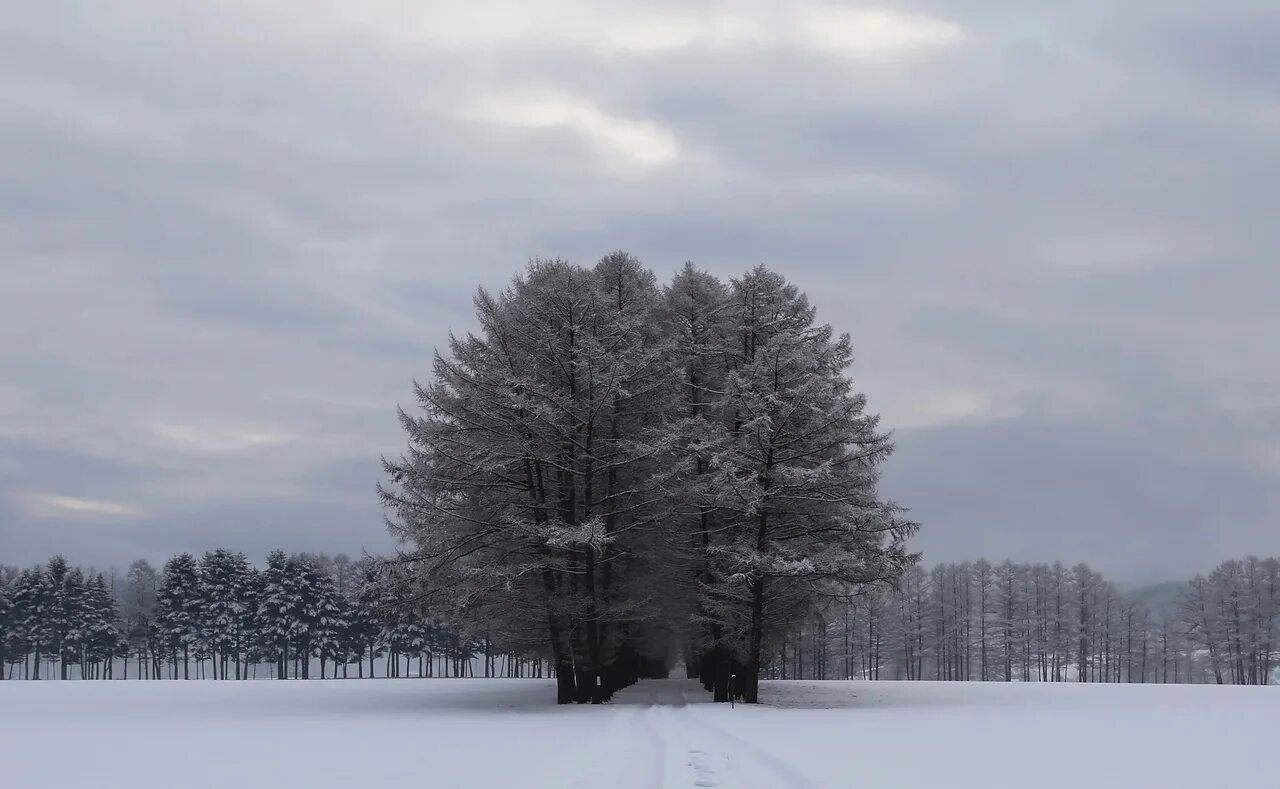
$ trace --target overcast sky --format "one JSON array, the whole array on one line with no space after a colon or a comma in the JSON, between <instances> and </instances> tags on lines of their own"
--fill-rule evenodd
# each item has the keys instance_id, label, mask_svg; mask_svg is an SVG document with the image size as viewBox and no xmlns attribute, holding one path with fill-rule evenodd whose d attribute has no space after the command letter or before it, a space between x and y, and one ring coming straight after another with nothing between
<instances>
[{"instance_id":1,"label":"overcast sky","mask_svg":"<svg viewBox=\"0 0 1280 789\"><path fill-rule=\"evenodd\" d=\"M853 374L898 440L884 486L924 524L916 544L930 561L985 557L1089 562L1121 581L1181 578L1231 556L1280 553L1280 46L1280 6L1272 0L809 2L636 3L341 0L73 3L9 3L0 22L0 563L26 564L63 551L72 561L108 565L225 545L259 558L268 550L385 551L389 545L374 492L381 454L402 448L395 412L449 329L467 330L473 288L500 285L530 257L560 255L586 264L620 247L667 278L686 258L725 276L762 261L795 280L859 350Z\"/></svg>"}]
</instances>

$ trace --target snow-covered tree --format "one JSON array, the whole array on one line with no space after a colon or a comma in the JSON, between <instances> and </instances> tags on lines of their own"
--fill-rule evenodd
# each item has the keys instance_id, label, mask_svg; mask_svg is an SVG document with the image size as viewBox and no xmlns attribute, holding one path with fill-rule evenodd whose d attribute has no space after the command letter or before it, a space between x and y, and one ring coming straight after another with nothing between
<instances>
[{"instance_id":1,"label":"snow-covered tree","mask_svg":"<svg viewBox=\"0 0 1280 789\"><path fill-rule=\"evenodd\" d=\"M14 606L12 601L10 585L7 577L0 580L0 679L7 679L10 660L9 655L14 653L14 648L18 643Z\"/></svg>"},{"instance_id":2,"label":"snow-covered tree","mask_svg":"<svg viewBox=\"0 0 1280 789\"><path fill-rule=\"evenodd\" d=\"M243 652L247 644L246 624L250 621L246 614L252 610L251 589L250 581L252 569L244 553L234 553L225 549L218 549L205 554L199 565L199 594L201 610L201 635L213 658L214 678L227 678L228 668L233 668L237 679L242 675Z\"/></svg>"},{"instance_id":3,"label":"snow-covered tree","mask_svg":"<svg viewBox=\"0 0 1280 789\"><path fill-rule=\"evenodd\" d=\"M326 663L333 663L336 676L339 663L345 665L349 652L346 642L348 630L348 614L346 600L338 592L335 578L331 575L317 570L314 587L313 623L311 627L312 644L320 661L320 676L324 679Z\"/></svg>"},{"instance_id":4,"label":"snow-covered tree","mask_svg":"<svg viewBox=\"0 0 1280 789\"><path fill-rule=\"evenodd\" d=\"M414 570L423 595L454 624L482 621L513 639L532 621L541 622L556 665L559 701L601 701L651 662L636 653L665 653L671 618L693 613L694 642L719 651L710 683L725 697L730 673L738 675L744 697L754 702L762 651L782 611L895 578L912 560L903 543L913 526L876 492L877 468L892 448L847 377L851 343L817 322L804 296L774 273L758 267L727 289L688 266L664 294L634 258L615 252L590 270L561 261L536 261L496 297L481 289L475 300L480 333L449 338L448 353L436 355L431 383L415 389L422 415L402 414L410 451L385 465L391 481L382 490L390 524L412 547L403 558Z\"/></svg>"},{"instance_id":5,"label":"snow-covered tree","mask_svg":"<svg viewBox=\"0 0 1280 789\"><path fill-rule=\"evenodd\" d=\"M182 656L182 679L190 679L190 657L203 645L201 629L203 618L197 561L191 553L182 553L166 561L157 591L155 626L158 639L171 661L175 679L177 674L178 656Z\"/></svg>"},{"instance_id":6,"label":"snow-covered tree","mask_svg":"<svg viewBox=\"0 0 1280 789\"><path fill-rule=\"evenodd\" d=\"M113 666L115 658L122 656L127 658L126 643L121 627L116 601L111 589L103 574L98 572L86 583L83 610L80 661L83 678L113 679Z\"/></svg>"},{"instance_id":7,"label":"snow-covered tree","mask_svg":"<svg viewBox=\"0 0 1280 789\"><path fill-rule=\"evenodd\" d=\"M30 659L24 659L24 677L40 680L42 662L49 649L51 635L49 611L51 603L51 590L42 566L38 566L22 571L13 584L12 600L13 608L13 629L10 639L11 651L15 657L20 649L24 656L30 654Z\"/></svg>"},{"instance_id":8,"label":"snow-covered tree","mask_svg":"<svg viewBox=\"0 0 1280 789\"><path fill-rule=\"evenodd\" d=\"M1219 684L1269 684L1280 648L1277 637L1280 632L1280 560L1249 557L1244 560L1230 560L1222 563L1206 576L1196 576L1188 585L1180 601L1179 612L1184 632L1203 654L1201 659L1213 681Z\"/></svg>"},{"instance_id":9,"label":"snow-covered tree","mask_svg":"<svg viewBox=\"0 0 1280 789\"><path fill-rule=\"evenodd\" d=\"M418 568L423 595L443 617L454 623L485 621L517 632L541 621L555 658L560 702L599 700L632 677L616 672L635 663L619 659L629 647L630 623L643 618L639 588L622 589L631 580L623 566L647 556L637 545L652 545L660 494L653 480L657 453L644 440L665 399L658 394L671 380L653 314L659 297L653 277L628 256L617 253L590 270L559 261L537 261L497 297L481 290L474 299L482 332L449 339L449 355L437 354L432 383L416 388L423 416L401 415L411 443L405 458L386 464L392 482L383 491L391 525L415 547L406 557Z\"/></svg>"},{"instance_id":10,"label":"snow-covered tree","mask_svg":"<svg viewBox=\"0 0 1280 789\"><path fill-rule=\"evenodd\" d=\"M385 598L381 587L382 573L374 561L364 561L359 564L356 574L356 585L352 591L351 604L351 613L347 635L358 666L358 675L364 677L363 658L368 657L370 679L375 676L375 659L381 650L382 644L380 636L383 631L383 614L380 602Z\"/></svg>"},{"instance_id":11,"label":"snow-covered tree","mask_svg":"<svg viewBox=\"0 0 1280 789\"><path fill-rule=\"evenodd\" d=\"M894 505L878 497L878 467L893 449L846 374L852 355L850 339L815 321L815 311L796 287L762 266L733 282L734 333L738 342L726 382L723 407L732 424L713 438L701 498L716 509L723 525L713 556L723 583L714 587L708 604L739 639L744 671L740 691L746 701L755 702L766 633L797 603L844 594L863 585L895 580L915 558L905 550L905 539L915 528Z\"/></svg>"},{"instance_id":12,"label":"snow-covered tree","mask_svg":"<svg viewBox=\"0 0 1280 789\"><path fill-rule=\"evenodd\" d=\"M266 566L260 575L257 599L255 626L260 645L276 662L276 678L285 680L288 676L290 646L294 633L294 613L296 606L290 576L296 570L284 551L276 550L268 554Z\"/></svg>"},{"instance_id":13,"label":"snow-covered tree","mask_svg":"<svg viewBox=\"0 0 1280 789\"><path fill-rule=\"evenodd\" d=\"M160 653L156 639L155 619L157 590L159 585L159 577L153 566L145 560L137 560L131 564L127 572L121 602L124 632L128 647L137 662L137 674L139 679L147 677L160 678ZM127 657L124 676L128 676Z\"/></svg>"}]
</instances>

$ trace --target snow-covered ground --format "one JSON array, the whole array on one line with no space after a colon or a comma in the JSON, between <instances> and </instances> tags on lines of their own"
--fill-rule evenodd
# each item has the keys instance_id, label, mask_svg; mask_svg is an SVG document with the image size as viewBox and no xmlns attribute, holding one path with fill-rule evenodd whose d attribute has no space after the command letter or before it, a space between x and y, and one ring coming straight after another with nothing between
<instances>
[{"instance_id":1,"label":"snow-covered ground","mask_svg":"<svg viewBox=\"0 0 1280 789\"><path fill-rule=\"evenodd\" d=\"M772 789L855 787L974 787L1095 788L1280 786L1280 687L797 682L766 683L761 707L713 705L696 685L682 680L642 682L605 707L555 707L551 682L535 680L400 679L298 682L0 682L0 785L20 789L87 787L141 789L330 789L399 787L537 789L733 787Z\"/></svg>"}]
</instances>

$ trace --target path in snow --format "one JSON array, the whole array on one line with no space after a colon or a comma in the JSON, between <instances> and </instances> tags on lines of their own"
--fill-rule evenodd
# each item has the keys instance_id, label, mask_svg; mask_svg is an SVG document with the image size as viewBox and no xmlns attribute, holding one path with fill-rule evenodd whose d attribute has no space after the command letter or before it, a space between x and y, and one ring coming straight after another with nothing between
<instances>
[{"instance_id":1,"label":"path in snow","mask_svg":"<svg viewBox=\"0 0 1280 789\"><path fill-rule=\"evenodd\" d=\"M754 748L710 719L713 707L706 692L693 680L645 680L618 693L609 706L615 709L613 724L601 733L589 752L597 755L575 784L575 789L610 787L621 789L684 789L688 787L723 787L727 789L812 789L813 785L791 767L761 749Z\"/></svg>"}]
</instances>

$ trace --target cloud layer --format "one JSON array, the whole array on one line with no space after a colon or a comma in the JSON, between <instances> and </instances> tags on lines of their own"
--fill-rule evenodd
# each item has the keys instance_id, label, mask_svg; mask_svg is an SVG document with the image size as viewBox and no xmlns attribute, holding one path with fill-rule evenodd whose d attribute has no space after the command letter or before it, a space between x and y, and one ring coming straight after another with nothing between
<instances>
[{"instance_id":1,"label":"cloud layer","mask_svg":"<svg viewBox=\"0 0 1280 789\"><path fill-rule=\"evenodd\" d=\"M388 546L373 493L380 455L401 447L394 412L449 329L468 329L470 291L499 284L533 254L589 260L621 246L664 273L689 259L725 276L762 261L791 276L860 350L854 373L899 440L885 485L925 523L918 544L931 560L988 557L1084 560L1132 581L1188 574L1231 554L1280 552L1280 368L1275 361L1280 235L1273 218L1280 164L1278 8L1257 0L1214 5L1137 0L1098 4L989 2L597 4L215 1L195 7L140 0L114 8L31 3L0 21L0 520L0 562L27 563L57 551L100 565L226 544L259 555L271 547L354 552Z\"/></svg>"}]
</instances>

